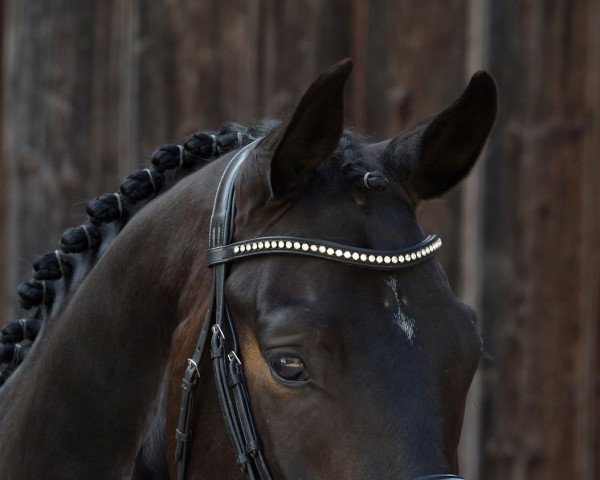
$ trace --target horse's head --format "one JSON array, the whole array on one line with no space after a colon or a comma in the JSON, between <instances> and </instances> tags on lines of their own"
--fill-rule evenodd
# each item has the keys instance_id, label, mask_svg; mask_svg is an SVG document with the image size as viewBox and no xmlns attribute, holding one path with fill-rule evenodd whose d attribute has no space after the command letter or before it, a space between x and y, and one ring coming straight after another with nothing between
<instances>
[{"instance_id":1,"label":"horse's head","mask_svg":"<svg viewBox=\"0 0 600 480\"><path fill-rule=\"evenodd\" d=\"M458 470L456 456L466 395L481 348L473 312L452 294L441 267L430 258L439 244L425 239L414 214L420 200L444 194L468 173L487 138L496 113L495 83L484 73L475 76L462 96L444 112L381 144L364 144L343 130L343 89L351 64L343 61L323 74L308 90L291 118L233 157L228 156L178 183L179 179L216 156L249 142L255 132L229 128L218 134L198 133L180 145L166 145L153 154L153 166L128 176L117 193L104 194L88 203L86 224L66 230L58 250L40 257L34 264L34 279L22 283L18 291L24 309L36 307L30 316L3 328L0 360L13 364L0 372L0 383L6 381L29 348L18 343L40 336L24 364L0 392L0 427L5 431L0 450L1 477L20 478L120 478L130 473L132 456L138 450L132 478L166 477L165 439L173 473L189 456L190 478L235 478L237 471L219 409L222 405L239 462L251 472L266 472L247 406L246 387L268 463L276 479L407 478ZM269 242L267 255L248 258L246 245L226 245L232 224L236 241L283 234L289 241ZM181 383L181 366L201 322L199 346L203 344L213 321L210 355L201 348L194 349ZM215 276L208 275L200 238L210 217L209 261ZM232 206L229 196L221 203L221 192L230 192L234 180L236 209L216 208L206 216L216 188L215 206ZM189 429L193 395L200 373L205 387L194 409L193 438ZM156 201L140 209L168 184L177 184ZM250 256L267 245L251 240ZM161 389L159 385L170 352L170 366ZM165 423L178 441L164 438ZM210 303L204 322L196 313ZM214 278L213 295L207 295L210 278ZM239 165L238 176L227 174ZM210 378L211 359L216 375Z\"/></svg>"},{"instance_id":2,"label":"horse's head","mask_svg":"<svg viewBox=\"0 0 600 480\"><path fill-rule=\"evenodd\" d=\"M413 268L386 272L302 256L271 255L245 259L232 265L225 292L238 329L252 408L274 478L406 478L457 470L457 452L466 395L480 356L481 340L477 330L475 312L454 295L438 262L430 261ZM352 66L344 61L328 70L308 89L291 119L274 130L256 146L236 179L236 241L266 235L288 235L317 238L370 249L397 250L417 244L425 237L414 215L418 201L442 195L465 177L478 157L493 124L496 108L495 82L485 73L476 74L461 97L441 114L416 125L388 142L366 145L343 132L343 87Z\"/></svg>"}]
</instances>

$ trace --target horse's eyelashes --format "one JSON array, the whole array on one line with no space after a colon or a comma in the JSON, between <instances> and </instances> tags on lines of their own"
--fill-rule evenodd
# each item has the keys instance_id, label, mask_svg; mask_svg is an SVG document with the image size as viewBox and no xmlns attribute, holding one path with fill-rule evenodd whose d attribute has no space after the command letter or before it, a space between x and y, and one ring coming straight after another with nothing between
<instances>
[{"instance_id":1,"label":"horse's eyelashes","mask_svg":"<svg viewBox=\"0 0 600 480\"><path fill-rule=\"evenodd\" d=\"M271 371L276 378L285 382L302 382L310 380L310 375L302 359L292 354L283 354L272 357L269 361Z\"/></svg>"}]
</instances>

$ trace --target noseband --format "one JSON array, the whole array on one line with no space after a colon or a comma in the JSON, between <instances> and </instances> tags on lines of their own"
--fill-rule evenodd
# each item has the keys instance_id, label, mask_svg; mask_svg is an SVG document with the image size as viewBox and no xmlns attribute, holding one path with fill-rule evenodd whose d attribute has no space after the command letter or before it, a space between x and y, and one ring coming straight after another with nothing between
<instances>
[{"instance_id":1,"label":"noseband","mask_svg":"<svg viewBox=\"0 0 600 480\"><path fill-rule=\"evenodd\" d=\"M257 434L243 374L240 350L233 322L225 300L226 264L247 257L269 254L289 254L310 256L370 269L395 270L409 268L428 260L441 246L442 242L437 236L431 235L415 246L397 251L378 251L348 246L324 240L287 236L274 236L258 238L232 243L235 217L234 183L237 172L253 148L255 141L238 152L227 165L218 185L211 216L207 262L213 271L213 287L210 302L193 356L189 359L182 381L182 395L180 413L176 434L177 480L185 480L188 447L193 435L190 429L191 411L200 378L199 368L208 338L211 332L211 347L210 352L219 401L227 429L232 442L238 464L249 480L268 480L272 478L263 455L261 444ZM415 480L429 480L459 478L453 475L434 475L423 477Z\"/></svg>"}]
</instances>

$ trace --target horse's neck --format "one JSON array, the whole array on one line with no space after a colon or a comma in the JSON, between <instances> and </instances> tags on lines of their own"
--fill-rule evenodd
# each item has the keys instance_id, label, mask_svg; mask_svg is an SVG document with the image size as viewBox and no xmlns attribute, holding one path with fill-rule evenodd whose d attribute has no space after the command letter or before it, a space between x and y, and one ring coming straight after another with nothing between
<instances>
[{"instance_id":1,"label":"horse's neck","mask_svg":"<svg viewBox=\"0 0 600 480\"><path fill-rule=\"evenodd\" d=\"M191 278L198 275L191 266L197 264L203 250L202 240L207 230L204 219L191 217L201 212L184 212L185 204L172 203L163 198L133 220L82 284L61 316L38 344L13 378L0 393L0 427L4 431L0 438L0 478L94 478L114 478L126 474L136 453L140 435L158 393L160 380L168 359L173 331L181 318L182 300ZM166 197L182 199L167 191ZM197 249L190 248L190 242L195 242Z\"/></svg>"}]
</instances>

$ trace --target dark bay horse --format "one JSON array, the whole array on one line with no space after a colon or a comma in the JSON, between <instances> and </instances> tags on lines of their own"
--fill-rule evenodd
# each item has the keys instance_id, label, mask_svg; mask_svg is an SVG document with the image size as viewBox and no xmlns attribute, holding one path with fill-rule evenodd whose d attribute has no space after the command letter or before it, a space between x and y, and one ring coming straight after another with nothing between
<instances>
[{"instance_id":1,"label":"dark bay horse","mask_svg":"<svg viewBox=\"0 0 600 480\"><path fill-rule=\"evenodd\" d=\"M224 171L239 147L254 141L235 179L234 241L277 235L322 239L367 250L398 251L420 243L425 237L414 216L419 201L443 195L467 175L487 139L496 114L496 88L489 74L476 73L462 95L444 111L387 141L371 144L343 129L343 88L352 66L345 60L328 69L310 87L287 122L263 123L249 129L232 124L221 132L196 134L181 146L168 145L155 152L152 167L130 175L117 194L105 194L89 202L87 223L64 233L60 250L40 257L34 265L34 279L21 284L19 294L28 316L4 327L0 357L12 363L0 373L0 479L38 479L177 478L175 433L180 411L182 375L202 327L214 277L205 260L213 200ZM458 472L457 452L467 391L479 359L481 345L474 312L453 295L440 264L431 259L404 269L376 270L306 256L274 254L242 259L228 266L225 287L227 307L235 323L250 405L270 473L274 479L412 479L420 476ZM222 418L208 350L199 362L200 386L192 411L186 479L243 479Z\"/></svg>"}]
</instances>

